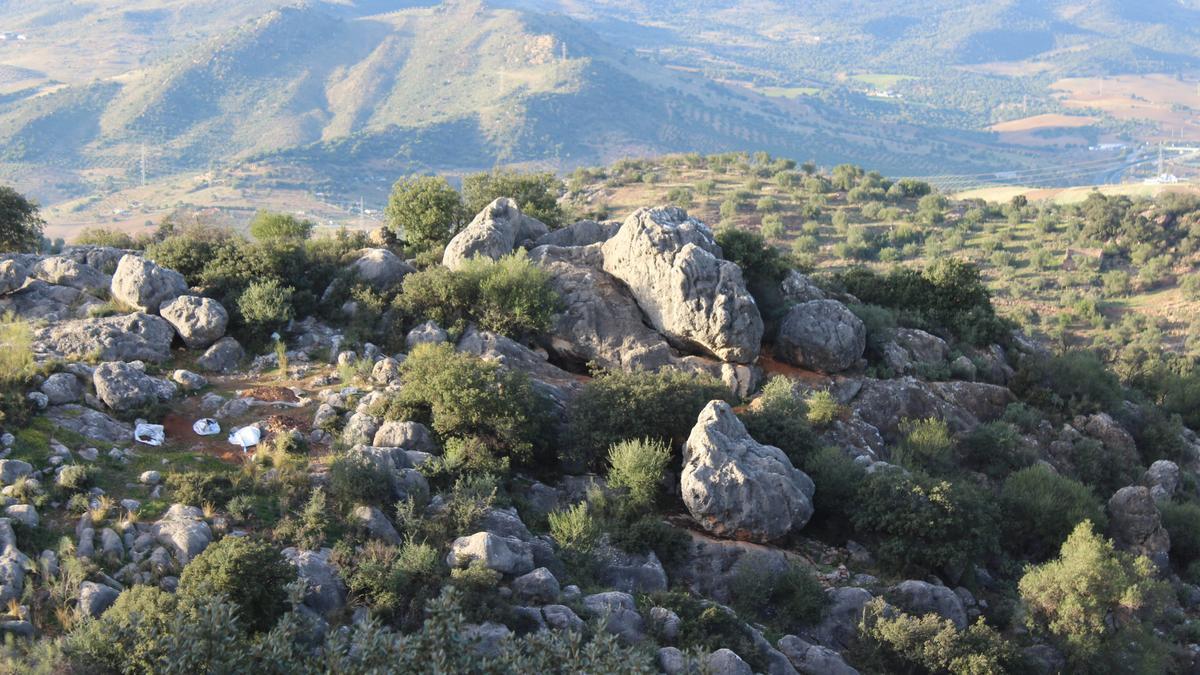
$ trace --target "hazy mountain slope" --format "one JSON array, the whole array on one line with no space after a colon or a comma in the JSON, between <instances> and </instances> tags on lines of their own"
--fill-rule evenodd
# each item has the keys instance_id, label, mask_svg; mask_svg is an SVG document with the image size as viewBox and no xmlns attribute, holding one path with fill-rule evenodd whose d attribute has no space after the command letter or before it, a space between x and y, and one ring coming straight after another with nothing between
<instances>
[{"instance_id":1,"label":"hazy mountain slope","mask_svg":"<svg viewBox=\"0 0 1200 675\"><path fill-rule=\"evenodd\" d=\"M159 9L120 9L103 2L93 11L66 12L55 30L112 24L127 32L151 22L154 35L179 35L178 47L166 57L130 53L150 64L83 84L57 84L42 92L0 103L0 139L9 162L135 168L144 144L160 157L162 170L182 170L239 158L300 161L326 172L371 165L392 173L413 168L476 169L501 161L589 164L631 154L759 148L824 161L861 161L896 172L913 173L974 166L983 141L927 128L919 130L874 123L817 102L778 102L643 58L648 41L606 41L587 24L563 15L495 8L475 0L461 0L426 7L405 3L320 3L282 7L270 2L252 3L264 13L242 23L249 9L225 10L205 2L164 2ZM204 24L208 31L186 31L189 20ZM197 12L212 11L212 21L199 22ZM23 19L25 25L37 25L41 15ZM235 28L211 30L222 22Z\"/></svg>"}]
</instances>

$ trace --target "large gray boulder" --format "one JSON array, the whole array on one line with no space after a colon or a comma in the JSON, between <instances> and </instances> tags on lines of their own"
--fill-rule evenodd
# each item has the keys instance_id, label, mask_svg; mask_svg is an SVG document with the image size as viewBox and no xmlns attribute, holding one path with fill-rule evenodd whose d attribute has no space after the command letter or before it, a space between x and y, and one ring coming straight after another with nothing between
<instances>
[{"instance_id":1,"label":"large gray boulder","mask_svg":"<svg viewBox=\"0 0 1200 675\"><path fill-rule=\"evenodd\" d=\"M172 325L189 349L205 349L224 336L229 317L225 308L217 300L191 295L184 295L164 303L159 309L160 315Z\"/></svg>"},{"instance_id":2,"label":"large gray boulder","mask_svg":"<svg viewBox=\"0 0 1200 675\"><path fill-rule=\"evenodd\" d=\"M807 276L795 270L790 270L780 286L784 299L789 302L798 304L815 300L823 300L828 296Z\"/></svg>"},{"instance_id":3,"label":"large gray boulder","mask_svg":"<svg viewBox=\"0 0 1200 675\"><path fill-rule=\"evenodd\" d=\"M91 408L75 404L66 404L50 407L45 411L44 416L58 426L90 439L114 444L131 442L134 429L131 425L121 422L102 412Z\"/></svg>"},{"instance_id":4,"label":"large gray boulder","mask_svg":"<svg viewBox=\"0 0 1200 675\"><path fill-rule=\"evenodd\" d=\"M75 320L52 324L36 331L34 339L35 352L42 357L68 360L74 357L94 357L108 361L140 361L159 362L170 359L170 348L175 332L170 323L157 316L140 313L99 318Z\"/></svg>"},{"instance_id":5,"label":"large gray boulder","mask_svg":"<svg viewBox=\"0 0 1200 675\"><path fill-rule=\"evenodd\" d=\"M814 483L806 474L794 467L782 450L756 442L748 433L729 405L722 401L712 401L703 409L686 443L681 483L683 501L694 519L707 530L718 536L758 542L775 540L805 525L813 514Z\"/></svg>"},{"instance_id":6,"label":"large gray boulder","mask_svg":"<svg viewBox=\"0 0 1200 675\"><path fill-rule=\"evenodd\" d=\"M82 581L79 588L79 610L85 617L96 618L115 603L119 595L118 591L110 587L89 581Z\"/></svg>"},{"instance_id":7,"label":"large gray boulder","mask_svg":"<svg viewBox=\"0 0 1200 675\"><path fill-rule=\"evenodd\" d=\"M227 336L218 340L213 344L206 351L197 361L198 367L207 372L222 373L229 373L234 371L245 356L244 350L235 338Z\"/></svg>"},{"instance_id":8,"label":"large gray boulder","mask_svg":"<svg viewBox=\"0 0 1200 675\"><path fill-rule=\"evenodd\" d=\"M28 476L32 473L33 469L32 465L22 460L10 459L0 459L0 485L10 485L20 478Z\"/></svg>"},{"instance_id":9,"label":"large gray boulder","mask_svg":"<svg viewBox=\"0 0 1200 675\"><path fill-rule=\"evenodd\" d=\"M740 267L724 260L711 230L699 221L688 217L681 208L639 209L627 218L614 236L602 244L604 270L624 282L653 327L680 349L713 356L724 361L750 364L758 357L763 332L763 324L759 310L743 279Z\"/></svg>"},{"instance_id":10,"label":"large gray boulder","mask_svg":"<svg viewBox=\"0 0 1200 675\"><path fill-rule=\"evenodd\" d=\"M1161 523L1161 516L1151 491L1143 486L1127 486L1117 491L1106 504L1109 517L1108 532L1117 547L1138 555L1145 555L1163 569L1167 567L1170 544L1169 534Z\"/></svg>"},{"instance_id":11,"label":"large gray boulder","mask_svg":"<svg viewBox=\"0 0 1200 675\"><path fill-rule=\"evenodd\" d=\"M514 538L502 536L488 532L479 532L472 535L457 538L452 544L446 560L448 566L454 568L465 568L474 563L478 563L489 569L508 575L524 575L534 570L533 552L529 544Z\"/></svg>"},{"instance_id":12,"label":"large gray boulder","mask_svg":"<svg viewBox=\"0 0 1200 675\"><path fill-rule=\"evenodd\" d=\"M198 507L173 504L163 516L151 526L150 532L158 543L174 553L177 561L182 566L205 550L213 540L212 531L204 519L202 511Z\"/></svg>"},{"instance_id":13,"label":"large gray boulder","mask_svg":"<svg viewBox=\"0 0 1200 675\"><path fill-rule=\"evenodd\" d=\"M388 478L394 498L398 501L412 499L419 505L423 505L428 501L430 493L428 483L422 474L413 468L413 461L404 448L394 448L354 445L347 454L348 458L358 459L369 464Z\"/></svg>"},{"instance_id":14,"label":"large gray boulder","mask_svg":"<svg viewBox=\"0 0 1200 675\"><path fill-rule=\"evenodd\" d=\"M826 604L819 623L805 632L820 645L839 651L844 650L856 641L858 634L858 627L863 615L864 608L873 598L870 592L862 588L848 586L826 589Z\"/></svg>"},{"instance_id":15,"label":"large gray boulder","mask_svg":"<svg viewBox=\"0 0 1200 675\"><path fill-rule=\"evenodd\" d=\"M528 245L550 231L547 226L534 218L524 215L512 199L500 198L491 203L448 243L444 253L442 263L451 269L459 269L465 261L478 256L496 260L510 253L518 247Z\"/></svg>"},{"instance_id":16,"label":"large gray boulder","mask_svg":"<svg viewBox=\"0 0 1200 675\"><path fill-rule=\"evenodd\" d=\"M58 405L77 402L83 394L83 387L76 375L69 373L55 373L46 378L40 389L47 397L48 405Z\"/></svg>"},{"instance_id":17,"label":"large gray boulder","mask_svg":"<svg viewBox=\"0 0 1200 675\"><path fill-rule=\"evenodd\" d=\"M28 320L39 320L49 322L58 322L91 317L93 312L103 308L105 303L98 296L67 286L53 285L39 279L29 279L23 286L6 295L0 295L0 314L10 314Z\"/></svg>"},{"instance_id":18,"label":"large gray boulder","mask_svg":"<svg viewBox=\"0 0 1200 675\"><path fill-rule=\"evenodd\" d=\"M846 664L842 656L835 650L810 643L794 635L787 635L779 640L778 647L796 670L804 675L859 675L859 671Z\"/></svg>"},{"instance_id":19,"label":"large gray boulder","mask_svg":"<svg viewBox=\"0 0 1200 675\"><path fill-rule=\"evenodd\" d=\"M377 447L396 448L432 453L437 452L437 446L429 429L424 425L418 422L406 421L385 421L374 434L372 445Z\"/></svg>"},{"instance_id":20,"label":"large gray boulder","mask_svg":"<svg viewBox=\"0 0 1200 675\"><path fill-rule=\"evenodd\" d=\"M171 399L176 391L176 385L167 380L150 376L146 374L140 363L106 362L98 366L94 371L93 382L99 399L114 411L126 411Z\"/></svg>"},{"instance_id":21,"label":"large gray boulder","mask_svg":"<svg viewBox=\"0 0 1200 675\"><path fill-rule=\"evenodd\" d=\"M31 275L50 284L69 287L95 295L96 293L108 288L111 277L88 265L79 263L69 258L61 256L53 256L42 259L29 270Z\"/></svg>"},{"instance_id":22,"label":"large gray boulder","mask_svg":"<svg viewBox=\"0 0 1200 675\"><path fill-rule=\"evenodd\" d=\"M10 601L20 599L23 594L25 576L27 572L36 571L36 564L20 551L17 545L16 535L9 518L0 518L0 603L7 605Z\"/></svg>"},{"instance_id":23,"label":"large gray boulder","mask_svg":"<svg viewBox=\"0 0 1200 675\"><path fill-rule=\"evenodd\" d=\"M670 346L662 336L646 324L641 310L627 288L618 280L603 270L603 258L599 245L568 248L553 246L539 247L530 252L530 259L551 275L551 286L561 298L561 309L555 316L545 342L546 348L564 361L582 364L593 362L604 368L631 370L656 370L670 364L674 359Z\"/></svg>"},{"instance_id":24,"label":"large gray boulder","mask_svg":"<svg viewBox=\"0 0 1200 675\"><path fill-rule=\"evenodd\" d=\"M28 278L28 268L17 260L10 259L0 262L0 295L6 295L19 289L24 285Z\"/></svg>"},{"instance_id":25,"label":"large gray boulder","mask_svg":"<svg viewBox=\"0 0 1200 675\"><path fill-rule=\"evenodd\" d=\"M376 248L364 250L350 267L357 279L379 290L383 290L394 287L402 281L405 276L416 271L416 269L387 249Z\"/></svg>"},{"instance_id":26,"label":"large gray boulder","mask_svg":"<svg viewBox=\"0 0 1200 675\"><path fill-rule=\"evenodd\" d=\"M866 345L866 329L862 321L843 304L834 300L814 300L793 306L780 324L775 345L775 354L780 360L807 369L827 373L837 373L851 368L862 358Z\"/></svg>"},{"instance_id":27,"label":"large gray boulder","mask_svg":"<svg viewBox=\"0 0 1200 675\"><path fill-rule=\"evenodd\" d=\"M112 297L128 306L147 313L155 312L165 303L189 292L184 277L176 271L164 268L137 255L127 254L120 259L111 282Z\"/></svg>"},{"instance_id":28,"label":"large gray boulder","mask_svg":"<svg viewBox=\"0 0 1200 675\"><path fill-rule=\"evenodd\" d=\"M960 630L964 630L968 625L968 619L962 599L950 588L919 580L906 580L888 589L887 597L890 602L913 615L920 616L932 613L949 620Z\"/></svg>"},{"instance_id":29,"label":"large gray boulder","mask_svg":"<svg viewBox=\"0 0 1200 675\"><path fill-rule=\"evenodd\" d=\"M876 429L885 441L896 443L900 437L900 424L902 420L935 418L946 422L952 433L966 433L972 431L981 423L998 419L1004 412L1008 404L1015 400L1011 392L1005 387L982 383L956 381L948 382L924 382L911 376L887 380L864 379L848 403L859 418Z\"/></svg>"},{"instance_id":30,"label":"large gray boulder","mask_svg":"<svg viewBox=\"0 0 1200 675\"><path fill-rule=\"evenodd\" d=\"M635 644L644 638L645 621L636 610L636 602L631 594L615 591L609 591L586 596L582 601L585 613L591 618L604 621L606 630L610 633L616 635L621 642L628 645Z\"/></svg>"},{"instance_id":31,"label":"large gray boulder","mask_svg":"<svg viewBox=\"0 0 1200 675\"><path fill-rule=\"evenodd\" d=\"M1169 460L1162 459L1154 462L1142 476L1140 483L1150 489L1152 497L1157 501L1167 500L1174 495L1179 486L1181 478L1180 468L1176 463Z\"/></svg>"},{"instance_id":32,"label":"large gray boulder","mask_svg":"<svg viewBox=\"0 0 1200 675\"><path fill-rule=\"evenodd\" d=\"M298 579L305 584L305 592L303 604L321 615L327 615L342 609L346 604L347 590L345 585L330 562L332 550L327 547L318 551L301 550L290 546L282 551L283 557L297 569Z\"/></svg>"},{"instance_id":33,"label":"large gray boulder","mask_svg":"<svg viewBox=\"0 0 1200 675\"><path fill-rule=\"evenodd\" d=\"M536 247L544 246L577 247L601 243L612 237L619 230L621 223L617 221L607 221L599 222L592 220L583 220L550 232L537 239L532 245Z\"/></svg>"}]
</instances>

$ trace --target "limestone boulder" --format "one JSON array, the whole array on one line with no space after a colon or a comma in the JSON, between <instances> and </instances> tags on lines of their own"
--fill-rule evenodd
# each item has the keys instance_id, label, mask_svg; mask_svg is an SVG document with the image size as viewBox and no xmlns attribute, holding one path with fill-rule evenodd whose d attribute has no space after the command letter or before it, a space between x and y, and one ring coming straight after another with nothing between
<instances>
[{"instance_id":1,"label":"limestone boulder","mask_svg":"<svg viewBox=\"0 0 1200 675\"><path fill-rule=\"evenodd\" d=\"M1127 486L1117 491L1108 501L1107 510L1109 517L1108 533L1118 548L1140 555L1145 555L1161 568L1166 569L1170 546L1169 534L1162 525L1161 516L1150 489L1143 486Z\"/></svg>"},{"instance_id":2,"label":"limestone boulder","mask_svg":"<svg viewBox=\"0 0 1200 675\"><path fill-rule=\"evenodd\" d=\"M110 408L116 411L125 411L170 400L176 391L176 385L170 381L147 375L140 363L106 362L95 368L93 382L99 399Z\"/></svg>"},{"instance_id":3,"label":"limestone boulder","mask_svg":"<svg viewBox=\"0 0 1200 675\"><path fill-rule=\"evenodd\" d=\"M794 467L781 449L755 442L727 403L713 400L703 409L686 443L681 483L683 500L691 515L702 527L718 536L758 542L772 541L804 526L812 516L815 486L807 475Z\"/></svg>"},{"instance_id":4,"label":"limestone boulder","mask_svg":"<svg viewBox=\"0 0 1200 675\"><path fill-rule=\"evenodd\" d=\"M225 308L217 300L191 295L184 295L164 303L159 309L159 314L173 326L189 349L205 349L224 336L229 317Z\"/></svg>"},{"instance_id":5,"label":"limestone boulder","mask_svg":"<svg viewBox=\"0 0 1200 675\"><path fill-rule=\"evenodd\" d=\"M65 286L94 295L104 292L109 286L111 281L109 276L86 264L82 264L63 256L52 256L43 259L36 263L29 271L32 276L53 285Z\"/></svg>"},{"instance_id":6,"label":"limestone boulder","mask_svg":"<svg viewBox=\"0 0 1200 675\"><path fill-rule=\"evenodd\" d=\"M111 280L111 293L113 298L128 306L147 313L156 312L165 303L177 297L188 293L188 287L183 276L177 272L160 266L142 257L127 253L120 260Z\"/></svg>"},{"instance_id":7,"label":"limestone boulder","mask_svg":"<svg viewBox=\"0 0 1200 675\"><path fill-rule=\"evenodd\" d=\"M827 373L837 373L851 368L862 358L866 344L866 329L862 321L843 304L834 300L814 300L793 306L781 321L775 343L775 354L780 360L807 369Z\"/></svg>"},{"instance_id":8,"label":"limestone boulder","mask_svg":"<svg viewBox=\"0 0 1200 675\"><path fill-rule=\"evenodd\" d=\"M526 246L549 232L549 228L536 219L522 214L517 204L512 199L500 198L490 204L447 244L443 257L442 264L451 269L459 269L468 259L480 257L496 260L510 253L520 246Z\"/></svg>"},{"instance_id":9,"label":"limestone boulder","mask_svg":"<svg viewBox=\"0 0 1200 675\"><path fill-rule=\"evenodd\" d=\"M409 274L415 272L415 268L389 250L381 248L364 250L350 267L353 274L361 281L378 290L384 290L395 287Z\"/></svg>"},{"instance_id":10,"label":"limestone boulder","mask_svg":"<svg viewBox=\"0 0 1200 675\"><path fill-rule=\"evenodd\" d=\"M41 357L68 360L74 357L94 357L107 361L135 361L161 362L170 358L170 348L175 332L170 323L159 317L138 312L133 314L65 321L51 324L36 331L34 337L34 351Z\"/></svg>"},{"instance_id":11,"label":"limestone boulder","mask_svg":"<svg viewBox=\"0 0 1200 675\"><path fill-rule=\"evenodd\" d=\"M681 208L639 209L626 219L616 234L601 245L604 270L626 285L651 325L678 348L715 357L725 362L750 363L757 359L763 334L763 324L759 310L744 281L740 267L725 260L712 232L706 225L688 216Z\"/></svg>"}]
</instances>

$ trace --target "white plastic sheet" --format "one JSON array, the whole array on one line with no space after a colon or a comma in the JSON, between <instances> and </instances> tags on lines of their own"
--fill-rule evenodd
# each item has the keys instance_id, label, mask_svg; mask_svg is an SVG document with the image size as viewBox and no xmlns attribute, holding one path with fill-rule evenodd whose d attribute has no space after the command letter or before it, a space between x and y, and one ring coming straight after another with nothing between
<instances>
[{"instance_id":1,"label":"white plastic sheet","mask_svg":"<svg viewBox=\"0 0 1200 675\"><path fill-rule=\"evenodd\" d=\"M138 442L153 446L161 446L165 439L165 433L163 425L159 425L144 423L138 423L135 428L134 439Z\"/></svg>"},{"instance_id":2,"label":"white plastic sheet","mask_svg":"<svg viewBox=\"0 0 1200 675\"><path fill-rule=\"evenodd\" d=\"M196 421L193 425L193 429L196 434L202 436L208 436L217 434L221 431L219 423L215 420L211 418L204 418Z\"/></svg>"},{"instance_id":3,"label":"white plastic sheet","mask_svg":"<svg viewBox=\"0 0 1200 675\"><path fill-rule=\"evenodd\" d=\"M228 439L229 443L240 446L246 451L260 442L261 438L261 430L256 426L248 426L240 429L236 429L229 434Z\"/></svg>"}]
</instances>

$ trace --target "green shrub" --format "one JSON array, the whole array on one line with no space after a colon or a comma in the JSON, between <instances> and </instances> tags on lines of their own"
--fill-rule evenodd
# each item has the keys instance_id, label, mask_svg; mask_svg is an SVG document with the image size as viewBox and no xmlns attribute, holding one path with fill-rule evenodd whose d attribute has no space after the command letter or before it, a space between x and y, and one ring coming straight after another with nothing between
<instances>
[{"instance_id":1,"label":"green shrub","mask_svg":"<svg viewBox=\"0 0 1200 675\"><path fill-rule=\"evenodd\" d=\"M846 525L835 529L848 531L850 515L854 512L860 486L866 475L864 468L849 457L839 448L826 446L818 449L809 455L806 462L801 467L819 487L814 496L814 518L819 521L824 520L832 521L836 525Z\"/></svg>"},{"instance_id":2,"label":"green shrub","mask_svg":"<svg viewBox=\"0 0 1200 675\"><path fill-rule=\"evenodd\" d=\"M1186 571L1193 562L1200 560L1200 505L1193 502L1183 502L1165 501L1158 504L1163 526L1170 536L1170 560L1178 570Z\"/></svg>"},{"instance_id":3,"label":"green shrub","mask_svg":"<svg viewBox=\"0 0 1200 675\"><path fill-rule=\"evenodd\" d=\"M830 391L826 390L812 391L805 399L804 402L807 409L806 419L811 426L819 428L827 427L846 414L846 407L840 404Z\"/></svg>"},{"instance_id":4,"label":"green shrub","mask_svg":"<svg viewBox=\"0 0 1200 675\"><path fill-rule=\"evenodd\" d=\"M884 276L865 268L855 268L839 275L838 280L845 289L866 304L883 306L898 311L903 324L952 335L966 342L981 346L994 342L1007 342L1010 325L996 315L987 289L977 268L970 264L951 258L940 258L921 271L905 268L896 268Z\"/></svg>"},{"instance_id":5,"label":"green shrub","mask_svg":"<svg viewBox=\"0 0 1200 675\"><path fill-rule=\"evenodd\" d=\"M605 458L608 448L623 441L644 437L649 432L652 439L675 445L685 440L703 407L713 399L730 399L729 389L710 376L686 373L673 369L664 369L656 373L641 372L605 371L587 383L573 401L569 410L567 437L570 443L565 459L572 466L598 469Z\"/></svg>"},{"instance_id":6,"label":"green shrub","mask_svg":"<svg viewBox=\"0 0 1200 675\"><path fill-rule=\"evenodd\" d=\"M239 297L237 303L238 311L242 321L250 330L267 334L280 328L293 318L294 310L292 305L294 288L290 286L285 286L276 279L252 282Z\"/></svg>"},{"instance_id":7,"label":"green shrub","mask_svg":"<svg viewBox=\"0 0 1200 675\"><path fill-rule=\"evenodd\" d=\"M1136 457L1132 457L1120 447L1109 446L1094 438L1080 438L1072 441L1069 453L1069 459L1075 471L1076 478L1093 489L1097 494L1110 495L1119 489L1134 482L1142 472Z\"/></svg>"},{"instance_id":8,"label":"green shrub","mask_svg":"<svg viewBox=\"0 0 1200 675\"><path fill-rule=\"evenodd\" d=\"M890 309L876 305L860 304L853 304L848 307L864 324L866 335L866 346L865 355L870 363L879 363L883 360L885 346L895 338L897 326L897 319L896 312Z\"/></svg>"},{"instance_id":9,"label":"green shrub","mask_svg":"<svg viewBox=\"0 0 1200 675\"><path fill-rule=\"evenodd\" d=\"M581 502L570 507L548 513L548 519L551 535L561 548L568 552L576 554L589 554L595 546L600 533L600 528L590 512L587 502Z\"/></svg>"},{"instance_id":10,"label":"green shrub","mask_svg":"<svg viewBox=\"0 0 1200 675\"><path fill-rule=\"evenodd\" d=\"M401 238L409 249L415 252L428 250L445 245L461 227L467 216L461 195L441 176L416 176L399 181L393 186L385 212L386 226L397 236Z\"/></svg>"},{"instance_id":11,"label":"green shrub","mask_svg":"<svg viewBox=\"0 0 1200 675\"><path fill-rule=\"evenodd\" d=\"M1081 351L1072 351L1061 355L1046 357L1031 357L1024 359L1010 387L1019 397L1037 407L1067 415L1084 414L1114 409L1123 398L1121 385L1117 378L1094 353Z\"/></svg>"},{"instance_id":12,"label":"green shrub","mask_svg":"<svg viewBox=\"0 0 1200 675\"><path fill-rule=\"evenodd\" d=\"M56 482L59 487L69 492L81 492L88 489L94 481L98 471L93 466L75 465L69 465L62 468L58 475Z\"/></svg>"},{"instance_id":13,"label":"green shrub","mask_svg":"<svg viewBox=\"0 0 1200 675\"><path fill-rule=\"evenodd\" d=\"M903 467L936 471L946 469L951 463L954 442L950 435L948 427L944 421L932 418L918 420L902 419L899 425L899 430L903 437L893 452L893 461Z\"/></svg>"},{"instance_id":14,"label":"green shrub","mask_svg":"<svg viewBox=\"0 0 1200 675\"><path fill-rule=\"evenodd\" d=\"M36 252L40 245L44 220L39 216L39 206L8 186L0 186L0 252Z\"/></svg>"},{"instance_id":15,"label":"green shrub","mask_svg":"<svg viewBox=\"0 0 1200 675\"><path fill-rule=\"evenodd\" d=\"M140 247L139 242L127 233L101 226L84 227L72 242L77 246L97 246L124 249L135 249Z\"/></svg>"},{"instance_id":16,"label":"green shrub","mask_svg":"<svg viewBox=\"0 0 1200 675\"><path fill-rule=\"evenodd\" d=\"M413 417L428 422L442 438L477 438L486 442L496 457L509 457L521 465L544 459L553 439L547 437L549 402L534 389L525 372L505 368L497 363L458 352L449 344L422 344L413 349L401 367L401 387L388 410L410 412Z\"/></svg>"},{"instance_id":17,"label":"green shrub","mask_svg":"<svg viewBox=\"0 0 1200 675\"><path fill-rule=\"evenodd\" d=\"M960 439L957 444L956 451L960 466L983 473L993 479L1002 479L1013 472L1029 466L1035 462L1037 458L1035 451L1027 446L1014 425L1007 422L989 422L981 425Z\"/></svg>"},{"instance_id":18,"label":"green shrub","mask_svg":"<svg viewBox=\"0 0 1200 675\"><path fill-rule=\"evenodd\" d=\"M804 399L799 396L792 381L785 376L774 376L764 386L761 394L741 417L750 435L758 442L775 446L784 451L796 467L802 466L807 456L816 446L816 439L808 422L808 412Z\"/></svg>"},{"instance_id":19,"label":"green shrub","mask_svg":"<svg viewBox=\"0 0 1200 675\"><path fill-rule=\"evenodd\" d=\"M1156 578L1157 572L1151 560L1115 550L1111 541L1094 533L1092 523L1086 520L1077 526L1062 546L1059 558L1029 569L1019 581L1019 592L1027 610L1030 627L1048 634L1066 649L1071 667L1081 672L1090 672L1098 668L1120 672L1166 672L1162 660L1168 650L1152 633L1152 624L1161 614L1169 598L1169 586Z\"/></svg>"},{"instance_id":20,"label":"green shrub","mask_svg":"<svg viewBox=\"0 0 1200 675\"><path fill-rule=\"evenodd\" d=\"M244 537L228 536L212 544L185 566L179 582L179 595L181 599L197 599L220 594L239 607L240 623L252 631L268 631L286 609L285 586L296 579L296 570L269 544Z\"/></svg>"},{"instance_id":21,"label":"green shrub","mask_svg":"<svg viewBox=\"0 0 1200 675\"><path fill-rule=\"evenodd\" d=\"M787 262L778 248L768 243L762 235L734 227L720 227L715 234L717 243L721 248L725 259L736 263L742 271L748 289L754 297L765 322L770 326L788 310L782 295L780 284L788 272Z\"/></svg>"},{"instance_id":22,"label":"green shrub","mask_svg":"<svg viewBox=\"0 0 1200 675\"><path fill-rule=\"evenodd\" d=\"M505 197L513 199L524 214L540 220L551 228L557 228L563 224L564 214L557 201L563 189L562 181L554 174L549 172L533 173L520 173L508 170L497 169L491 172L472 174L463 178L462 191L466 210L469 215L477 214L497 198Z\"/></svg>"},{"instance_id":23,"label":"green shrub","mask_svg":"<svg viewBox=\"0 0 1200 675\"><path fill-rule=\"evenodd\" d=\"M534 264L520 251L495 261L484 258L475 258L466 262L456 271L438 265L405 277L400 294L395 299L395 306L410 316L420 320L432 320L454 333L461 333L469 323L476 323L481 329L517 337L546 331L561 302L550 284L549 274Z\"/></svg>"},{"instance_id":24,"label":"green shrub","mask_svg":"<svg viewBox=\"0 0 1200 675\"><path fill-rule=\"evenodd\" d=\"M674 527L654 516L642 516L628 522L622 522L611 528L609 534L611 543L618 548L629 553L642 554L653 551L660 561L669 570L688 559L692 539L687 531Z\"/></svg>"},{"instance_id":25,"label":"green shrub","mask_svg":"<svg viewBox=\"0 0 1200 675\"><path fill-rule=\"evenodd\" d=\"M259 211L248 225L251 236L260 241L285 239L290 240L304 240L309 238L315 225L312 221L298 219L294 215L265 211Z\"/></svg>"},{"instance_id":26,"label":"green shrub","mask_svg":"<svg viewBox=\"0 0 1200 675\"><path fill-rule=\"evenodd\" d=\"M611 447L609 451L609 464L608 485L613 488L626 489L631 507L636 509L652 507L659 491L663 476L671 456L670 448L664 442L648 439L623 441Z\"/></svg>"},{"instance_id":27,"label":"green shrub","mask_svg":"<svg viewBox=\"0 0 1200 675\"><path fill-rule=\"evenodd\" d=\"M156 672L158 666L157 659L162 648L161 640L177 610L176 596L155 586L135 585L122 592L112 606L96 619L86 620L68 636L66 643L67 652L77 658L88 661L89 668L101 672L147 673Z\"/></svg>"},{"instance_id":28,"label":"green shrub","mask_svg":"<svg viewBox=\"0 0 1200 675\"><path fill-rule=\"evenodd\" d=\"M445 572L436 550L428 544L416 542L410 539L400 546L389 545L373 539L356 551L337 551L338 559L345 558L345 578L352 604L370 608L373 614L387 623L409 629L420 624L426 603L436 596Z\"/></svg>"},{"instance_id":29,"label":"green shrub","mask_svg":"<svg viewBox=\"0 0 1200 675\"><path fill-rule=\"evenodd\" d=\"M346 506L352 506L357 504L378 505L388 503L393 497L390 478L383 469L379 468L366 457L358 453L346 453L336 457L330 464L330 485L333 496Z\"/></svg>"},{"instance_id":30,"label":"green shrub","mask_svg":"<svg viewBox=\"0 0 1200 675\"><path fill-rule=\"evenodd\" d=\"M931 613L920 617L889 611L882 599L876 599L866 606L859 627L861 642L852 652L860 658L855 661L868 667L871 672L907 673L911 672L950 673L955 675L982 674L1000 675L1006 673L1016 675L1030 671L1017 646L1005 640L1003 636L980 619L964 630L958 630L952 621Z\"/></svg>"},{"instance_id":31,"label":"green shrub","mask_svg":"<svg viewBox=\"0 0 1200 675\"><path fill-rule=\"evenodd\" d=\"M174 501L187 505L198 506L208 503L216 504L225 503L233 496L233 483L228 477L201 471L168 473L165 480L166 486Z\"/></svg>"},{"instance_id":32,"label":"green shrub","mask_svg":"<svg viewBox=\"0 0 1200 675\"><path fill-rule=\"evenodd\" d=\"M778 565L776 559L767 554L748 552L738 559L731 570L730 593L736 609L741 613L747 613L759 621L772 624L786 630L794 630L795 626L811 625L819 620L825 603L824 589L814 576L811 570L794 561L786 561L783 566Z\"/></svg>"},{"instance_id":33,"label":"green shrub","mask_svg":"<svg viewBox=\"0 0 1200 675\"><path fill-rule=\"evenodd\" d=\"M1005 480L1000 496L1001 521L1006 549L1016 557L1039 561L1045 560L1057 550L1079 523L1087 519L1103 528L1107 520L1101 503L1087 487L1077 481L1057 474L1047 467L1039 465L1017 471Z\"/></svg>"},{"instance_id":34,"label":"green shrub","mask_svg":"<svg viewBox=\"0 0 1200 675\"><path fill-rule=\"evenodd\" d=\"M869 474L861 484L857 507L850 516L855 529L881 538L876 552L882 564L895 571L914 569L935 570L951 573L983 558L996 549L996 507L991 496L968 484L938 480L917 472L907 473L896 468Z\"/></svg>"}]
</instances>

